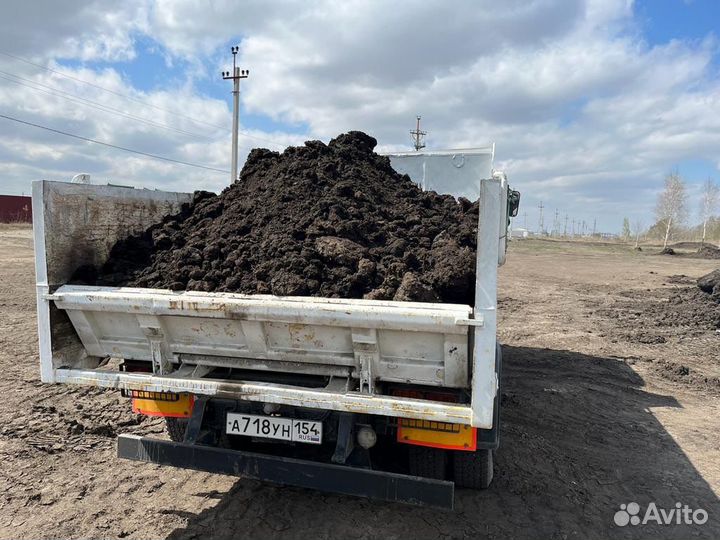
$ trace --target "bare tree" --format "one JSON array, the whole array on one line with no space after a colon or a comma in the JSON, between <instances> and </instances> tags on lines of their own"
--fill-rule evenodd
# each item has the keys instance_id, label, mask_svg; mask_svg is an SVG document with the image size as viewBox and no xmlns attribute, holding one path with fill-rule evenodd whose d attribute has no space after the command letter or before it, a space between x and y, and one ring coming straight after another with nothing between
<instances>
[{"instance_id":1,"label":"bare tree","mask_svg":"<svg viewBox=\"0 0 720 540\"><path fill-rule=\"evenodd\" d=\"M622 230L622 237L624 241L629 241L629 240L631 236L631 228L630 221L628 217L624 217L623 221Z\"/></svg>"},{"instance_id":2,"label":"bare tree","mask_svg":"<svg viewBox=\"0 0 720 540\"><path fill-rule=\"evenodd\" d=\"M677 172L668 175L665 179L665 184L663 192L659 195L655 212L657 221L662 224L665 230L664 235L663 249L666 248L671 233L674 227L681 225L685 220L687 216L687 197L685 183Z\"/></svg>"},{"instance_id":3,"label":"bare tree","mask_svg":"<svg viewBox=\"0 0 720 540\"><path fill-rule=\"evenodd\" d=\"M644 229L644 224L642 220L637 219L632 222L632 233L635 238L635 246L636 250L639 246L639 239Z\"/></svg>"},{"instance_id":4,"label":"bare tree","mask_svg":"<svg viewBox=\"0 0 720 540\"><path fill-rule=\"evenodd\" d=\"M718 200L720 196L720 190L717 184L711 179L709 177L703 185L700 206L700 214L702 222L702 241L701 243L703 246L706 240L707 227L708 223L716 213L718 205Z\"/></svg>"}]
</instances>

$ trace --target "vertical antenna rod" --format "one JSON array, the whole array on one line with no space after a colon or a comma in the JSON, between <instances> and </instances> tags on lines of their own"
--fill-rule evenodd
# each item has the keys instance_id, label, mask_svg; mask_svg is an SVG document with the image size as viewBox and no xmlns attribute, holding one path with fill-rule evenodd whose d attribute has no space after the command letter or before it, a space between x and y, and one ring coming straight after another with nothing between
<instances>
[{"instance_id":1,"label":"vertical antenna rod","mask_svg":"<svg viewBox=\"0 0 720 540\"><path fill-rule=\"evenodd\" d=\"M415 131L410 131L413 141L415 150L418 151L425 147L424 141L424 137L427 135L427 131L420 131L420 124L421 116L417 116L417 122Z\"/></svg>"},{"instance_id":2,"label":"vertical antenna rod","mask_svg":"<svg viewBox=\"0 0 720 540\"><path fill-rule=\"evenodd\" d=\"M239 50L239 46L233 46L231 50L233 57L233 68L232 72L225 71L221 73L224 80L233 80L233 117L232 140L232 153L231 176L231 184L238 180L238 140L239 118L239 103L240 79L247 78L249 74L249 70L242 70L236 66L236 56Z\"/></svg>"}]
</instances>

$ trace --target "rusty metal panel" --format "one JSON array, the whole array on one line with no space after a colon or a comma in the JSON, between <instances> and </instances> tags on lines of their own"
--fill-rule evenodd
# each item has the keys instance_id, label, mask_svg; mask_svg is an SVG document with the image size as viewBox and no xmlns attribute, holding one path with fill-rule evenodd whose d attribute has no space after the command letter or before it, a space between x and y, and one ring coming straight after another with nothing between
<instances>
[{"instance_id":1,"label":"rusty metal panel","mask_svg":"<svg viewBox=\"0 0 720 540\"><path fill-rule=\"evenodd\" d=\"M181 204L191 202L192 194L188 194L129 188L41 181L40 186L43 215L45 256L47 269L47 283L51 289L66 283L78 267L87 264L101 265L107 260L111 248L119 240L144 231L152 225L158 223L167 215L179 212Z\"/></svg>"}]
</instances>

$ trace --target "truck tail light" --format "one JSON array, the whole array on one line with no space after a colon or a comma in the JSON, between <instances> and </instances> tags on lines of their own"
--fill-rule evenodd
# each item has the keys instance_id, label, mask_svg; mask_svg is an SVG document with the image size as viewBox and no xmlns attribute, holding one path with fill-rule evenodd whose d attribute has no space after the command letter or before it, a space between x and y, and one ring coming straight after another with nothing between
<instances>
[{"instance_id":1,"label":"truck tail light","mask_svg":"<svg viewBox=\"0 0 720 540\"><path fill-rule=\"evenodd\" d=\"M472 451L477 450L477 428L466 425L418 419L398 418L397 439L399 443L453 450ZM445 402L458 402L458 396L454 394L435 390L397 389L391 392L394 395L416 399L422 399Z\"/></svg>"},{"instance_id":2,"label":"truck tail light","mask_svg":"<svg viewBox=\"0 0 720 540\"><path fill-rule=\"evenodd\" d=\"M125 395L132 398L132 409L134 413L150 416L155 416L181 418L186 418L190 417L194 403L194 395L187 393L153 392L137 390L131 390L125 393Z\"/></svg>"}]
</instances>

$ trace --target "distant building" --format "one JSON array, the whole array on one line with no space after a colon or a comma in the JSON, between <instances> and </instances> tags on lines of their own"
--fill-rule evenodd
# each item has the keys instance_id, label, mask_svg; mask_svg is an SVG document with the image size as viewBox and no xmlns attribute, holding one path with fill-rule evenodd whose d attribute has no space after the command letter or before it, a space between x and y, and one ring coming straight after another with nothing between
<instances>
[{"instance_id":1,"label":"distant building","mask_svg":"<svg viewBox=\"0 0 720 540\"><path fill-rule=\"evenodd\" d=\"M4 195L0 195L0 223L21 222L32 223L32 210L31 197L27 196Z\"/></svg>"},{"instance_id":2,"label":"distant building","mask_svg":"<svg viewBox=\"0 0 720 540\"><path fill-rule=\"evenodd\" d=\"M520 238L527 238L532 234L527 229L523 228L512 228L510 232L511 232L510 236L515 239Z\"/></svg>"}]
</instances>

